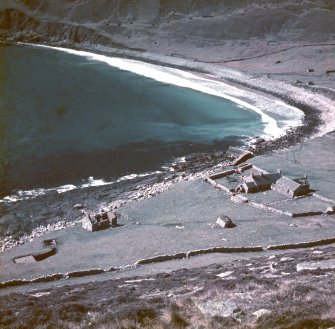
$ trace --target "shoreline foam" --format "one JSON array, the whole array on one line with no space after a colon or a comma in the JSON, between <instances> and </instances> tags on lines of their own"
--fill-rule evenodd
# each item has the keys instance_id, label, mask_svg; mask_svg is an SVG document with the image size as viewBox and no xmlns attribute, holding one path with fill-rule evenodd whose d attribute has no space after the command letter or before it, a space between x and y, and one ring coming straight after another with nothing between
<instances>
[{"instance_id":1,"label":"shoreline foam","mask_svg":"<svg viewBox=\"0 0 335 329\"><path fill-rule=\"evenodd\" d=\"M60 194L65 193L72 190L79 189L83 189L91 187L96 187L110 185L124 181L130 181L137 178L142 178L154 175L161 173L161 171L155 171L153 172L144 173L138 174L131 174L123 176L111 181L107 181L101 178L95 179L93 176L89 177L81 184L76 185L72 184L68 184L60 186L47 188L37 188L29 190L19 190L15 193L11 195L7 196L0 200L0 204L7 202L16 202L39 197L48 193L56 193Z\"/></svg>"},{"instance_id":2,"label":"shoreline foam","mask_svg":"<svg viewBox=\"0 0 335 329\"><path fill-rule=\"evenodd\" d=\"M302 111L279 100L274 101L258 94L247 91L230 85L222 81L219 81L208 76L200 76L188 71L150 63L143 61L118 57L112 57L91 52L66 48L45 45L23 44L29 46L50 49L65 52L74 55L84 57L90 60L98 61L119 69L127 71L168 84L190 89L229 100L243 108L251 110L259 114L266 125L264 131L265 135L261 136L270 139L277 138L285 134L288 129L298 126L302 124L302 119L304 115ZM273 118L270 114L281 116L288 116L284 120L280 121ZM285 109L290 109L291 113L287 113ZM278 121L282 127L278 127Z\"/></svg>"}]
</instances>

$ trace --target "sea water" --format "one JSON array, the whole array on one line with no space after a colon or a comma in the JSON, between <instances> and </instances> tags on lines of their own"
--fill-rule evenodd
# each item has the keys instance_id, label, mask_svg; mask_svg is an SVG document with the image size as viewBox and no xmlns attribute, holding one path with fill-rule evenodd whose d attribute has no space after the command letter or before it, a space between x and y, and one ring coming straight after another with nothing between
<instances>
[{"instance_id":1,"label":"sea water","mask_svg":"<svg viewBox=\"0 0 335 329\"><path fill-rule=\"evenodd\" d=\"M215 149L224 149L230 144L241 145L247 137L263 134L267 124L262 114L240 103L225 98L170 84L168 78L163 82L113 66L108 63L89 56L81 56L51 49L21 46L1 46L0 51L0 191L2 195L10 193L14 189L29 189L50 187L68 184L78 184L89 177L93 177L111 180L126 175L143 173L158 170L165 164L178 157L194 152L211 151Z\"/></svg>"}]
</instances>

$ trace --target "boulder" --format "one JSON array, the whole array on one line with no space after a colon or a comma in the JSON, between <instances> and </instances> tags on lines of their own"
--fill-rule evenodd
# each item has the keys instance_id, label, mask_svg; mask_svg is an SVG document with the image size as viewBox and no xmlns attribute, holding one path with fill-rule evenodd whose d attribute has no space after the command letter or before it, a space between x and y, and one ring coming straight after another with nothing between
<instances>
[{"instance_id":1,"label":"boulder","mask_svg":"<svg viewBox=\"0 0 335 329\"><path fill-rule=\"evenodd\" d=\"M232 273L233 275L234 271L228 271L215 275L220 278L224 278L229 277Z\"/></svg>"},{"instance_id":2,"label":"boulder","mask_svg":"<svg viewBox=\"0 0 335 329\"><path fill-rule=\"evenodd\" d=\"M331 270L335 269L335 260L333 259L327 259L329 260L324 260L313 262L305 262L297 264L297 270L298 272L304 270L314 270L318 269L325 270Z\"/></svg>"},{"instance_id":3,"label":"boulder","mask_svg":"<svg viewBox=\"0 0 335 329\"><path fill-rule=\"evenodd\" d=\"M271 314L271 311L266 309L260 309L256 311L252 314L257 318L259 318L263 316Z\"/></svg>"},{"instance_id":4,"label":"boulder","mask_svg":"<svg viewBox=\"0 0 335 329\"><path fill-rule=\"evenodd\" d=\"M217 218L216 224L223 228L232 228L236 227L236 226L228 216L221 215L218 219Z\"/></svg>"},{"instance_id":5,"label":"boulder","mask_svg":"<svg viewBox=\"0 0 335 329\"><path fill-rule=\"evenodd\" d=\"M78 204L80 203L76 204L72 207L75 209L78 210L85 208L83 204Z\"/></svg>"},{"instance_id":6,"label":"boulder","mask_svg":"<svg viewBox=\"0 0 335 329\"><path fill-rule=\"evenodd\" d=\"M326 210L326 214L330 214L328 215L333 214L335 213L335 205L331 206L329 206Z\"/></svg>"},{"instance_id":7,"label":"boulder","mask_svg":"<svg viewBox=\"0 0 335 329\"><path fill-rule=\"evenodd\" d=\"M200 311L204 314L208 314L212 316L229 317L231 316L239 310L238 306L232 301L228 300L212 300L198 304L198 307Z\"/></svg>"}]
</instances>

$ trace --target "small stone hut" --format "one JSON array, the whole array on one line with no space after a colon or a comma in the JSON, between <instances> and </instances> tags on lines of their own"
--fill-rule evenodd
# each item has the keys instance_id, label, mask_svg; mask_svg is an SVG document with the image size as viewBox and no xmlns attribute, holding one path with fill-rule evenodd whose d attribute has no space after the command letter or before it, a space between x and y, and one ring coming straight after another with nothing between
<instances>
[{"instance_id":1,"label":"small stone hut","mask_svg":"<svg viewBox=\"0 0 335 329\"><path fill-rule=\"evenodd\" d=\"M82 227L87 230L92 232L106 229L110 227L117 226L117 218L114 212L110 211L111 212L96 213L98 214L92 215L88 213L87 212L82 220Z\"/></svg>"}]
</instances>

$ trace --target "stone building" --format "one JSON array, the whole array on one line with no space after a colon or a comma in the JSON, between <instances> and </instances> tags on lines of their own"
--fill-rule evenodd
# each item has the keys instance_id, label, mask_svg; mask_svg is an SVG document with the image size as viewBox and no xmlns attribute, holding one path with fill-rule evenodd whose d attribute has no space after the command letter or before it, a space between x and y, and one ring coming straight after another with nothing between
<instances>
[{"instance_id":1,"label":"stone building","mask_svg":"<svg viewBox=\"0 0 335 329\"><path fill-rule=\"evenodd\" d=\"M117 218L114 212L110 211L111 212L106 212L98 213L94 215L87 213L85 215L83 219L82 220L82 226L84 229L92 232L106 229L110 227L117 226Z\"/></svg>"},{"instance_id":2,"label":"stone building","mask_svg":"<svg viewBox=\"0 0 335 329\"><path fill-rule=\"evenodd\" d=\"M283 195L293 198L298 196L302 196L308 194L310 191L310 186L307 177L295 179L293 180L288 178L284 176L281 177L281 178L277 180L273 185L272 183L271 189Z\"/></svg>"},{"instance_id":3,"label":"stone building","mask_svg":"<svg viewBox=\"0 0 335 329\"><path fill-rule=\"evenodd\" d=\"M272 185L273 184L277 182L280 178L282 173L278 172L274 172L276 173L265 173L255 174L253 173L249 176L242 177L244 182L237 187L236 192L255 193L263 191L270 190Z\"/></svg>"}]
</instances>

